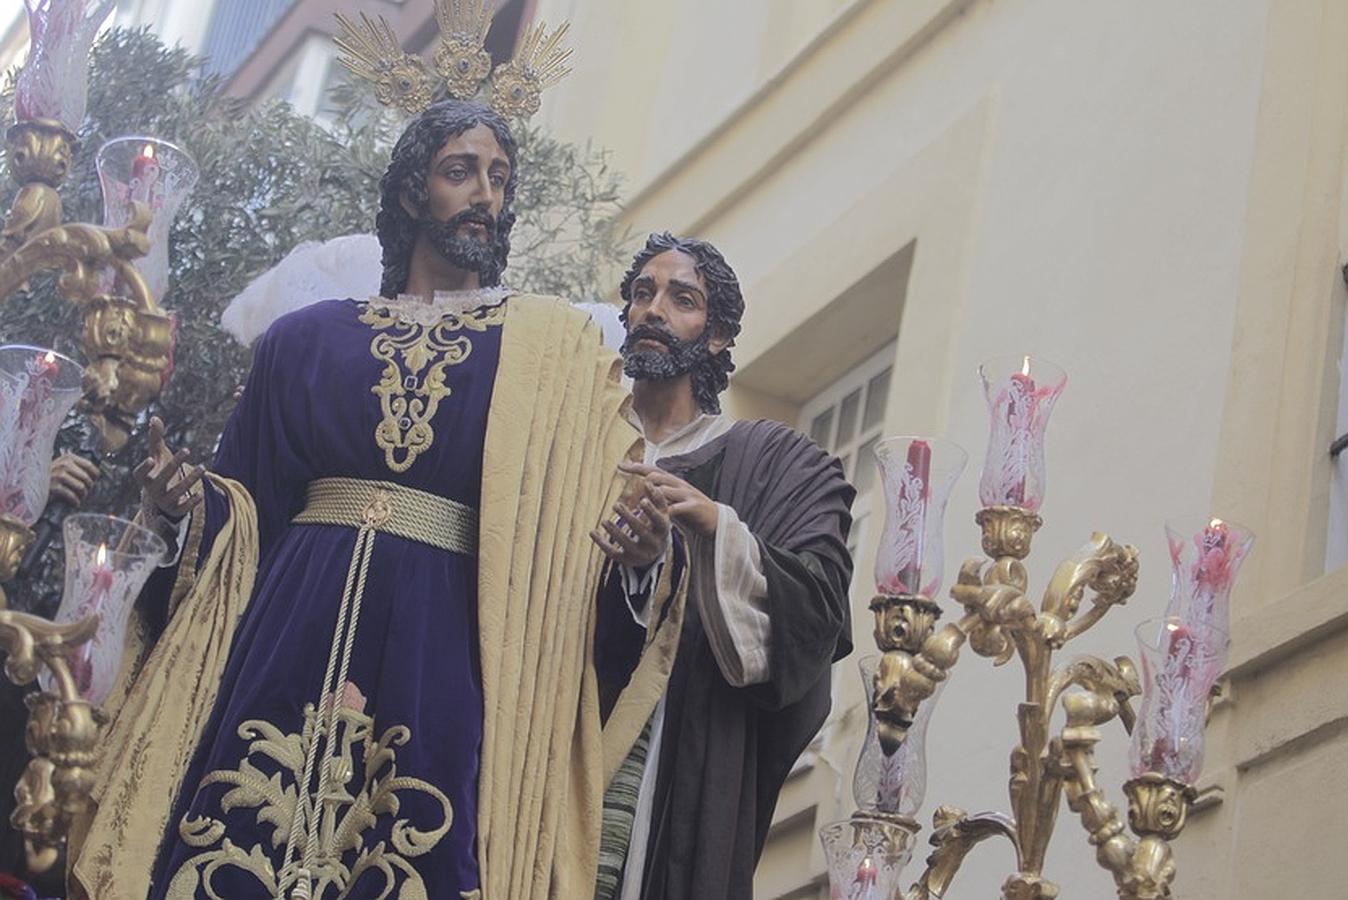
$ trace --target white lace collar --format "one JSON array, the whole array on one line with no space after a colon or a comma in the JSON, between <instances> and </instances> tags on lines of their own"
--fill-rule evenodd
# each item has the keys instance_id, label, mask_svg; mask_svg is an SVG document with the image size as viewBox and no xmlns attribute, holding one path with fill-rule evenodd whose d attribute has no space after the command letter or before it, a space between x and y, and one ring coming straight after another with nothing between
<instances>
[{"instance_id":1,"label":"white lace collar","mask_svg":"<svg viewBox=\"0 0 1348 900\"><path fill-rule=\"evenodd\" d=\"M367 302L372 305L387 309L405 323L427 326L435 324L447 315L459 315L481 307L498 305L515 292L504 286L497 286L458 291L436 291L428 302L423 295L401 294L393 300L380 296L371 296Z\"/></svg>"}]
</instances>

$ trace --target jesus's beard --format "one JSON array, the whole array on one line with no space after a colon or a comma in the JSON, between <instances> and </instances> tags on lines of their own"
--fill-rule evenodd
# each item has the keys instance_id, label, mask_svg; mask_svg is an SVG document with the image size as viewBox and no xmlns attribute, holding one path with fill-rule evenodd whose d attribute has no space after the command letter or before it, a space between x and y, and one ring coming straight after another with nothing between
<instances>
[{"instance_id":1,"label":"jesus's beard","mask_svg":"<svg viewBox=\"0 0 1348 900\"><path fill-rule=\"evenodd\" d=\"M664 327L644 324L632 327L622 349L625 374L635 380L662 380L676 378L687 374L711 356L708 347L712 330L708 327L696 338L689 340L680 340ZM667 352L636 346L643 339L659 341L665 345Z\"/></svg>"},{"instance_id":2,"label":"jesus's beard","mask_svg":"<svg viewBox=\"0 0 1348 900\"><path fill-rule=\"evenodd\" d=\"M445 222L424 218L420 223L421 232L436 250L450 263L460 269L478 273L480 285L491 286L499 283L503 267L500 250L500 238L497 220L480 210L470 208L461 211ZM467 224L479 224L487 235L485 241L473 236L464 236L459 232Z\"/></svg>"}]
</instances>

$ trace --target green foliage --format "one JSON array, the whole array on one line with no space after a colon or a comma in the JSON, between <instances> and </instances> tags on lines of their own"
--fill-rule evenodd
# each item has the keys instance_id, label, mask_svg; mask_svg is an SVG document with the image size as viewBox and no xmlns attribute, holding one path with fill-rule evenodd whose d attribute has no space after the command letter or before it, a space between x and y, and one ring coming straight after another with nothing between
<instances>
[{"instance_id":1,"label":"green foliage","mask_svg":"<svg viewBox=\"0 0 1348 900\"><path fill-rule=\"evenodd\" d=\"M251 107L222 93L217 80L200 76L201 60L165 46L148 31L112 29L93 48L87 120L81 132L81 151L62 193L67 221L101 222L101 199L93 156L104 140L131 133L170 139L191 153L202 171L197 187L173 226L170 245L171 287L162 305L177 312L178 326L174 376L153 410L165 420L170 446L191 448L194 460L208 459L232 408L234 389L245 380L251 354L219 328L220 312L247 284L301 242L373 230L380 181L399 122L355 87L335 91L336 121L326 129L279 100ZM520 127L519 216L507 282L522 289L583 300L601 296L600 278L627 257L627 236L615 234L620 182L601 151L557 142L531 127ZM55 292L52 277L38 276L26 295L9 298L0 322L0 342L43 344L80 358L78 312ZM145 454L143 428L120 454L103 460L104 473L87 507L126 514L138 501L128 470ZM33 587L48 598L59 594L60 577L50 553L46 570ZM4 121L12 120L12 75L0 102ZM0 200L8 209L15 186L7 184ZM75 442L69 429L62 441Z\"/></svg>"}]
</instances>

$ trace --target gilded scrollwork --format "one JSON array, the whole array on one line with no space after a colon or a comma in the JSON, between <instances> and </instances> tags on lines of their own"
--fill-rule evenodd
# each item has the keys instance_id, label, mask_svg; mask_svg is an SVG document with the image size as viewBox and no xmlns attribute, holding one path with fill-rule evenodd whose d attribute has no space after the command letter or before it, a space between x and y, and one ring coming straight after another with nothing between
<instances>
[{"instance_id":1,"label":"gilded scrollwork","mask_svg":"<svg viewBox=\"0 0 1348 900\"><path fill-rule=\"evenodd\" d=\"M1011 843L1019 860L1019 841L1014 821L1004 814L987 812L971 815L958 808L943 806L934 811L933 820L934 830L930 840L935 850L927 857L925 870L919 880L906 895L907 900L930 900L947 896L948 889L968 853L979 843L993 837L1003 837Z\"/></svg>"},{"instance_id":2,"label":"gilded scrollwork","mask_svg":"<svg viewBox=\"0 0 1348 900\"><path fill-rule=\"evenodd\" d=\"M1147 773L1126 783L1124 788L1129 800L1129 823L1135 833L1145 836L1155 836L1172 841L1182 830L1185 825L1189 806L1197 797L1194 787L1162 777L1156 773Z\"/></svg>"},{"instance_id":3,"label":"gilded scrollwork","mask_svg":"<svg viewBox=\"0 0 1348 900\"><path fill-rule=\"evenodd\" d=\"M360 710L343 705L336 711L336 751L328 760L328 787L316 797L300 788L309 746L322 726L314 705L308 704L300 733L287 733L265 720L248 720L239 727L239 736L249 741L247 755L236 769L211 771L200 783L203 789L215 784L229 787L216 801L221 811L254 809L257 823L272 827L268 841L245 849L227 838L225 822L210 815L184 818L178 829L183 842L200 852L186 860L173 875L166 895L171 898L194 898L201 889L210 897L218 896L211 880L224 869L249 875L272 896L284 896L303 877L312 897L346 896L351 886L374 887L380 896L426 897L425 886L410 860L429 852L445 837L453 822L453 812L446 794L422 779L397 775L397 748L407 743L412 733L404 725L392 726L375 738L372 718ZM397 816L405 793L419 793L432 799L441 809L440 821L425 829ZM305 870L278 864L293 834L300 842L311 832L319 841ZM388 839L370 842L371 833L381 823L388 825Z\"/></svg>"},{"instance_id":4,"label":"gilded scrollwork","mask_svg":"<svg viewBox=\"0 0 1348 900\"><path fill-rule=\"evenodd\" d=\"M17 517L3 514L0 518L0 584L7 582L14 577L24 554L34 538L34 533ZM0 588L0 609L4 609L6 605L3 590Z\"/></svg>"},{"instance_id":5,"label":"gilded scrollwork","mask_svg":"<svg viewBox=\"0 0 1348 900\"><path fill-rule=\"evenodd\" d=\"M923 597L907 595L897 596L879 595L872 599L869 607L875 616L874 638L881 651L903 650L913 654L919 652L941 614L940 606Z\"/></svg>"},{"instance_id":6,"label":"gilded scrollwork","mask_svg":"<svg viewBox=\"0 0 1348 900\"><path fill-rule=\"evenodd\" d=\"M1009 789L1014 818L992 814L970 817L960 810L938 809L927 871L905 896L906 900L930 900L943 895L972 846L997 833L1009 838L1016 849L1018 871L1002 884L1002 900L1051 900L1060 890L1041 873L1063 796L1082 820L1102 866L1111 872L1124 900L1165 900L1175 868L1167 841L1179 833L1192 798L1192 789L1156 776L1144 776L1125 785L1130 799L1129 819L1138 838L1129 837L1123 816L1107 801L1095 778L1094 746L1100 739L1099 726L1117 717L1130 731L1135 717L1130 701L1141 692L1138 673L1131 659L1080 658L1054 670L1053 654L1131 596L1137 585L1138 551L1097 532L1073 557L1058 565L1038 610L1028 598L1028 573L1022 562L1041 521L1037 515L1017 507L989 507L977 514L988 559L969 559L962 567L950 594L965 610L960 621L935 631L928 627L920 651L912 652L913 635L924 623L885 598L875 599L876 638L885 654L876 675L875 708L880 739L898 747L920 703L930 696L955 664L964 642L999 666L1018 655L1025 671L1026 697L1016 710L1021 740L1011 753ZM1059 738L1049 735L1054 711L1061 703L1068 721Z\"/></svg>"},{"instance_id":7,"label":"gilded scrollwork","mask_svg":"<svg viewBox=\"0 0 1348 900\"><path fill-rule=\"evenodd\" d=\"M446 382L446 370L467 360L472 350L472 343L463 330L480 332L504 322L504 304L499 304L459 314L449 312L430 323L417 321L401 314L392 303L368 302L359 319L377 331L370 345L371 354L383 364L380 380L371 390L380 400L381 418L375 432L375 444L384 452L386 465L395 473L405 472L435 442L432 420L441 402L452 393Z\"/></svg>"},{"instance_id":8,"label":"gilded scrollwork","mask_svg":"<svg viewBox=\"0 0 1348 900\"><path fill-rule=\"evenodd\" d=\"M61 269L57 285L63 296L85 310L84 352L90 362L85 371L85 409L101 433L106 450L115 450L126 444L133 420L161 390L171 354L173 318L161 311L132 261L149 251L147 231L152 216L147 206L136 203L130 224L121 228L106 228L85 224L56 225L26 236L22 245L8 253L0 253L0 300L21 289L33 274L44 269ZM110 297L104 294L105 278L110 271L127 296Z\"/></svg>"},{"instance_id":9,"label":"gilded scrollwork","mask_svg":"<svg viewBox=\"0 0 1348 900\"><path fill-rule=\"evenodd\" d=\"M24 834L28 868L36 873L48 870L54 863L72 819L85 808L93 782L96 751L101 722L92 706L80 698L66 660L71 650L89 640L97 629L97 617L61 625L29 614L0 609L0 645L7 653L5 674L15 684L28 684L45 668L51 673L54 693L37 693L25 698L29 711L25 740L33 758L21 776L15 791L17 805L10 821Z\"/></svg>"},{"instance_id":10,"label":"gilded scrollwork","mask_svg":"<svg viewBox=\"0 0 1348 900\"><path fill-rule=\"evenodd\" d=\"M1073 556L1059 565L1045 593L1041 608L1045 617L1056 625L1050 640L1056 649L1094 625L1115 605L1123 604L1135 591L1138 572L1138 553L1134 547L1117 544L1105 534L1097 532ZM1087 588L1093 591L1090 610L1077 616Z\"/></svg>"}]
</instances>

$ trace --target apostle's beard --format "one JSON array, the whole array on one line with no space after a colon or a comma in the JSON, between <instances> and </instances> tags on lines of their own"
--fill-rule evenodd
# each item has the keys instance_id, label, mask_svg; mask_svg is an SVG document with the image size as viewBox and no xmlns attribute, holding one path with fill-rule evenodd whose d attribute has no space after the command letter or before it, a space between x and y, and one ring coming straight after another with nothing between
<instances>
[{"instance_id":1,"label":"apostle's beard","mask_svg":"<svg viewBox=\"0 0 1348 900\"><path fill-rule=\"evenodd\" d=\"M470 208L460 211L445 222L422 218L419 224L421 233L446 260L457 268L478 273L480 282L483 286L498 284L503 266L498 256L499 244L498 221L489 214L477 209ZM461 234L461 229L467 224L479 224L485 232L485 239Z\"/></svg>"},{"instance_id":2,"label":"apostle's beard","mask_svg":"<svg viewBox=\"0 0 1348 900\"><path fill-rule=\"evenodd\" d=\"M622 347L625 374L635 380L661 380L675 378L687 374L711 356L708 347L711 335L710 327L704 329L698 337L690 340L680 340L664 326L642 324L631 329ZM637 346L638 342L646 339L658 341L665 345L667 352Z\"/></svg>"}]
</instances>

